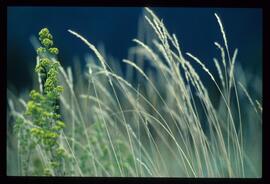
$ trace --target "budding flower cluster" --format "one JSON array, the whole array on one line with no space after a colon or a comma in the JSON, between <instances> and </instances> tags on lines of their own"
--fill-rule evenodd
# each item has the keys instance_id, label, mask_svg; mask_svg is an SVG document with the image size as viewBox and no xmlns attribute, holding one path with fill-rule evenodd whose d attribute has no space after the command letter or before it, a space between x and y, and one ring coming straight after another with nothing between
<instances>
[{"instance_id":1,"label":"budding flower cluster","mask_svg":"<svg viewBox=\"0 0 270 184\"><path fill-rule=\"evenodd\" d=\"M58 55L59 51L58 48L54 47L53 48L54 43L53 41L53 37L50 33L48 29L49 28L43 28L39 33L39 39L41 43L44 47L41 47L37 49L37 54L40 55L46 53L46 51L50 51L48 52L53 55Z\"/></svg>"},{"instance_id":2,"label":"budding flower cluster","mask_svg":"<svg viewBox=\"0 0 270 184\"><path fill-rule=\"evenodd\" d=\"M40 144L41 147L52 156L50 164L44 168L44 175L51 175L51 172L55 173L59 173L61 169L61 164L64 158L63 149L60 144L58 140L66 124L61 120L61 114L57 111L59 108L59 104L57 104L60 96L64 89L63 86L59 85L58 77L60 62L55 60L55 58L59 52L58 48L53 47L54 43L53 41L53 37L47 28L43 28L39 33L39 39L42 46L37 49L38 58L38 62L35 69L35 72L38 73L42 80L43 91L39 92L33 89L30 93L30 99L27 104L27 108L24 116L32 121L35 126L31 128L29 132L34 139L35 144Z\"/></svg>"}]
</instances>

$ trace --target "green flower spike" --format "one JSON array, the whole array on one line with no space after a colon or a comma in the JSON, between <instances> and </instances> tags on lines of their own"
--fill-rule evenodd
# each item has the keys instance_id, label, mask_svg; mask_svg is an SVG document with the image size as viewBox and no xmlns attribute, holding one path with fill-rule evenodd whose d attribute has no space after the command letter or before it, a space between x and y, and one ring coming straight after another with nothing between
<instances>
[{"instance_id":1,"label":"green flower spike","mask_svg":"<svg viewBox=\"0 0 270 184\"><path fill-rule=\"evenodd\" d=\"M42 46L37 49L38 59L38 63L35 68L35 72L38 74L41 79L43 89L41 92L34 90L29 93L30 99L27 104L26 112L24 113L25 119L29 119L34 123L34 127L30 128L29 133L33 139L34 145L28 149L34 149L37 144L50 156L50 164L47 164L44 169L44 175L60 175L63 173L61 164L62 164L64 158L64 154L63 147L60 147L59 140L58 140L66 124L61 120L61 115L58 110L59 110L59 98L64 89L63 86L59 85L58 77L59 73L60 62L55 60L55 58L59 52L58 48L52 46L54 45L53 38L48 29L44 27L39 33L39 39ZM23 123L19 121L17 127Z\"/></svg>"}]
</instances>

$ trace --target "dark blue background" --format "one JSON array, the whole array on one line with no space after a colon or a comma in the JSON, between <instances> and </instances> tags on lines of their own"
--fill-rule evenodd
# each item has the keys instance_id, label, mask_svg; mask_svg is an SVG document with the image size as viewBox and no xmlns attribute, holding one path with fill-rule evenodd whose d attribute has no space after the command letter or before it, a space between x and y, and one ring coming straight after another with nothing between
<instances>
[{"instance_id":1,"label":"dark blue background","mask_svg":"<svg viewBox=\"0 0 270 184\"><path fill-rule=\"evenodd\" d=\"M128 48L135 45L131 40L137 37L138 25L138 19L142 15L143 9L138 7L128 7L124 8L110 7L78 7L74 8L66 7L8 7L8 20L7 29L8 35L7 56L7 75L8 85L13 84L19 90L32 87L31 79L36 55L35 51L32 46L29 39L32 34L36 36L40 29L47 26L53 34L56 46L60 49L60 57L65 66L69 65L73 65L75 55L83 62L85 54L90 52L88 48L79 40L72 35L66 30L71 29L76 31L87 38L90 42L96 45L103 43L107 52L111 55L120 60L127 57ZM239 51L238 60L248 71L261 75L262 69L262 9L216 8L152 8L158 16L164 20L164 22L170 33L176 33L181 45L183 52L189 52L206 62L207 67L213 64L213 57L220 58L220 54L212 42L216 41L223 45L222 37L214 13L218 13L224 25L232 55L233 49L238 47Z\"/></svg>"}]
</instances>

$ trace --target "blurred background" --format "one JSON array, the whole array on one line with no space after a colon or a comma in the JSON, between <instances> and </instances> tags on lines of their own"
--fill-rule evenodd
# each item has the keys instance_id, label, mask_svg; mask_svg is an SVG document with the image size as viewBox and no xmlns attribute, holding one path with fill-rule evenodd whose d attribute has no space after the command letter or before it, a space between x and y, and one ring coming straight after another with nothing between
<instances>
[{"instance_id":1,"label":"blurred background","mask_svg":"<svg viewBox=\"0 0 270 184\"><path fill-rule=\"evenodd\" d=\"M31 89L33 85L33 69L36 63L35 59L36 53L30 41L31 36L37 36L40 29L44 27L48 27L54 37L55 44L60 50L59 59L64 66L74 66L74 62L82 62L80 66L85 66L84 55L91 52L83 43L66 30L71 29L79 33L87 38L92 43L96 46L102 44L108 54L120 61L127 57L129 47L136 45L131 40L137 37L139 19L143 13L143 8L137 7L29 7L9 7L8 12L7 31L8 35L7 42L7 80L8 88L12 88L15 93ZM239 49L237 62L241 64L246 71L253 74L262 76L262 9L234 8L151 8L164 22L170 33L175 33L180 41L183 53L189 52L201 59L206 65L215 70L213 63L213 57L220 59L220 51L215 47L214 42L217 41L222 45L224 45L218 24L214 15L215 12L220 16L226 32L231 54L232 55L235 48Z\"/></svg>"}]
</instances>

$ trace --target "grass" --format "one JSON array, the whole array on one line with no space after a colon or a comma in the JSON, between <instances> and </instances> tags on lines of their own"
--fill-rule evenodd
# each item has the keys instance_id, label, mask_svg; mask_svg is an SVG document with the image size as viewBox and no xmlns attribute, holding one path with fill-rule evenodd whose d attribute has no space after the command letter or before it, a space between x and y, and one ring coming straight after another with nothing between
<instances>
[{"instance_id":1,"label":"grass","mask_svg":"<svg viewBox=\"0 0 270 184\"><path fill-rule=\"evenodd\" d=\"M77 70L73 73L70 67L66 69L59 65L58 82L65 89L59 98L61 119L65 124L65 128L57 132L56 144L64 151L56 171L52 163L54 148L49 152L41 141L33 145L34 137L29 131L36 126L33 117L28 117L23 113L28 109L27 102L32 99L25 95L16 96L8 88L7 122L8 126L7 149L7 175L14 175L111 176L155 177L165 176L170 177L261 177L262 173L261 145L262 117L262 97L255 99L253 94L249 92L247 83L239 80L245 78L245 72L238 72L240 67L237 63L237 49L231 54L223 25L219 16L215 14L220 31L223 43L214 43L221 54L220 59L214 58L214 62L218 75L208 69L206 63L190 53L182 53L177 36L169 33L164 24L151 9L145 8L145 29L152 33L151 39L146 43L138 39L132 39L136 46L130 48L130 55L128 59L122 59L126 66L127 75L122 75L119 62L113 62L108 58L84 37L73 30L67 30L88 47L93 54L86 57L87 64L85 71ZM199 75L198 70L204 71L219 93L217 98L209 95L210 89L204 84L206 80ZM15 132L12 126L18 124L18 118L21 126ZM144 69L144 62L149 62L150 69ZM56 60L58 56L47 56L52 60ZM133 58L145 58L137 61ZM36 86L42 85L40 81Z\"/></svg>"}]
</instances>

